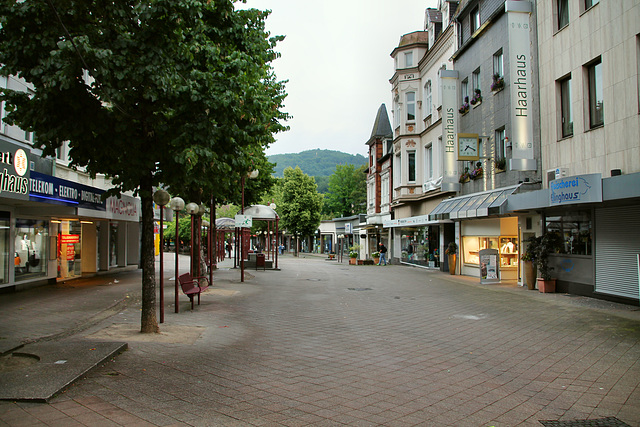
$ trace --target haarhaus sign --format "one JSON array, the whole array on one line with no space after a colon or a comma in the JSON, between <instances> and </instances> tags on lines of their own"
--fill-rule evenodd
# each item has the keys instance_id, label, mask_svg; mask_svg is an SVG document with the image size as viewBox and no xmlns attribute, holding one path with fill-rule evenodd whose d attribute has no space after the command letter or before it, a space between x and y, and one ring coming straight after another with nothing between
<instances>
[{"instance_id":1,"label":"haarhaus sign","mask_svg":"<svg viewBox=\"0 0 640 427\"><path fill-rule=\"evenodd\" d=\"M442 104L442 136L444 149L443 158L444 167L441 187L442 191L459 191L460 187L458 173L458 167L456 147L457 147L458 122L457 105L457 89L458 71L452 70L440 70L439 73L441 82Z\"/></svg>"},{"instance_id":2,"label":"haarhaus sign","mask_svg":"<svg viewBox=\"0 0 640 427\"><path fill-rule=\"evenodd\" d=\"M30 174L29 165L29 152L25 149L4 141L0 141L0 197L16 199L28 200L29 194L29 178Z\"/></svg>"},{"instance_id":3,"label":"haarhaus sign","mask_svg":"<svg viewBox=\"0 0 640 427\"><path fill-rule=\"evenodd\" d=\"M510 93L510 110L512 141L512 159L510 159L510 169L521 171L535 171L537 167L534 157L533 123L532 74L532 68L531 63L532 59L530 39L530 17L533 5L528 1L518 0L506 0L505 5L507 17L509 48L509 80L511 84Z\"/></svg>"}]
</instances>

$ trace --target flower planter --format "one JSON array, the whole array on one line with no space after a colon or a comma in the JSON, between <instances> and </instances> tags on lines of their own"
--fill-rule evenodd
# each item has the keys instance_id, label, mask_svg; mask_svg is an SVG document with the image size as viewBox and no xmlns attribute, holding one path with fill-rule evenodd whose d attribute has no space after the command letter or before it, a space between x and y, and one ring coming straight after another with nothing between
<instances>
[{"instance_id":1,"label":"flower planter","mask_svg":"<svg viewBox=\"0 0 640 427\"><path fill-rule=\"evenodd\" d=\"M544 293L555 293L556 283L556 279L552 279L546 280L539 278L537 280L538 288L539 292Z\"/></svg>"},{"instance_id":2,"label":"flower planter","mask_svg":"<svg viewBox=\"0 0 640 427\"><path fill-rule=\"evenodd\" d=\"M373 257L373 260L374 264L379 264L380 258L378 257Z\"/></svg>"},{"instance_id":3,"label":"flower planter","mask_svg":"<svg viewBox=\"0 0 640 427\"><path fill-rule=\"evenodd\" d=\"M454 254L450 255L448 255L449 272L451 276L456 274L456 255Z\"/></svg>"},{"instance_id":4,"label":"flower planter","mask_svg":"<svg viewBox=\"0 0 640 427\"><path fill-rule=\"evenodd\" d=\"M536 267L532 261L523 261L524 276L527 287L530 290L534 290L536 285L536 275L537 271Z\"/></svg>"},{"instance_id":5,"label":"flower planter","mask_svg":"<svg viewBox=\"0 0 640 427\"><path fill-rule=\"evenodd\" d=\"M357 259L355 258L349 258L349 264L352 265L356 265L357 263Z\"/></svg>"}]
</instances>

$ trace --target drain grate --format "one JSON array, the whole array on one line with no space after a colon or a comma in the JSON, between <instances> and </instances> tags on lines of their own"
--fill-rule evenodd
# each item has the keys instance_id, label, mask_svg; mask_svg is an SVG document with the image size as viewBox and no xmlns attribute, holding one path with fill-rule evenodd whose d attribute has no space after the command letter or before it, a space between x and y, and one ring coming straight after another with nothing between
<instances>
[{"instance_id":1,"label":"drain grate","mask_svg":"<svg viewBox=\"0 0 640 427\"><path fill-rule=\"evenodd\" d=\"M368 291L373 289L371 288L347 288L348 290L355 291Z\"/></svg>"},{"instance_id":2,"label":"drain grate","mask_svg":"<svg viewBox=\"0 0 640 427\"><path fill-rule=\"evenodd\" d=\"M547 427L630 427L629 425L618 419L614 417L609 417L605 418L584 420L570 420L564 421L544 420L540 420L540 423Z\"/></svg>"}]
</instances>

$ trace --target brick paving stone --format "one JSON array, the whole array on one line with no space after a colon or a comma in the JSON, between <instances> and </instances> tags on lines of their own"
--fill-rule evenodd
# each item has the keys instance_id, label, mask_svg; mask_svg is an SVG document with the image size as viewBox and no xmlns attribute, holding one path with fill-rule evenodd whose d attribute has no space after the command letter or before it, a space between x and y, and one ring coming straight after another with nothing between
<instances>
[{"instance_id":1,"label":"brick paving stone","mask_svg":"<svg viewBox=\"0 0 640 427\"><path fill-rule=\"evenodd\" d=\"M170 310L165 311L167 325L199 326L205 332L192 344L129 341L129 350L91 373L48 404L0 403L0 421L11 426L26 420L39 422L32 414L60 414L59 420L136 425L236 425L245 426L372 425L515 426L539 425L538 420L558 420L570 417L618 417L630 425L640 426L640 365L640 312L626 308L594 310L560 294L541 294L523 289L478 285L477 280L395 265L386 269L325 263L322 258L283 258L281 271L252 272L245 283L240 283L238 270L217 271L215 287L237 292L228 298L205 293L200 306L177 314ZM54 314L53 321L65 321L54 294L43 292L42 307L13 298L3 310L20 306L36 315ZM135 301L114 317L88 326L87 335L118 322L139 322L139 306ZM91 287L65 289L65 306L76 296L81 303L91 299ZM115 289L100 287L101 296L114 301ZM76 310L69 314L72 325L81 324L82 314ZM32 339L38 325L25 327L25 337ZM133 296L135 287L124 282L117 285ZM52 335L63 333L48 324L45 333ZM8 322L20 322L9 316L0 317ZM166 292L172 292L173 283L166 284ZM370 288L355 292L348 288Z\"/></svg>"}]
</instances>

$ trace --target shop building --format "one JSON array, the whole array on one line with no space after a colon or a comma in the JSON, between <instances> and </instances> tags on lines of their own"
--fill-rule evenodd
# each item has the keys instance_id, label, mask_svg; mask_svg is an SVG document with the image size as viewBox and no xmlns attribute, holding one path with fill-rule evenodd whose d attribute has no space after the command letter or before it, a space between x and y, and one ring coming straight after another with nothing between
<instances>
[{"instance_id":1,"label":"shop building","mask_svg":"<svg viewBox=\"0 0 640 427\"><path fill-rule=\"evenodd\" d=\"M0 121L0 176L0 244L3 248L0 260L0 291L50 283L132 265L138 266L140 254L140 201L132 196L111 197L103 201L101 196L111 185L102 178L91 181L87 175L68 169L64 157L66 146L59 148L59 159L42 158L42 151L33 147L35 135ZM19 79L12 77L1 77L0 82L3 86L16 90L29 91L27 85ZM4 105L0 105L0 118L4 116Z\"/></svg>"},{"instance_id":2,"label":"shop building","mask_svg":"<svg viewBox=\"0 0 640 427\"><path fill-rule=\"evenodd\" d=\"M509 196L507 209L519 215L522 231L531 223L539 228L538 233L557 232L563 239L562 253L550 255L557 291L627 302L638 303L640 288L640 141L640 80L640 2L630 2L623 5L613 1L583 1L537 0L540 77L540 99L545 108L540 118L542 133L541 154L543 169L543 189L531 193Z\"/></svg>"},{"instance_id":3,"label":"shop building","mask_svg":"<svg viewBox=\"0 0 640 427\"><path fill-rule=\"evenodd\" d=\"M398 262L447 270L447 263L442 256L445 244L453 237L453 224L430 220L428 214L442 201L450 196L454 190L442 185L447 172L444 163L447 146L442 134L446 125L446 115L443 110L441 71L453 69L452 56L455 50L453 19L459 2L440 0L437 9L426 9L424 31L418 31L402 36L399 44L391 54L395 65L395 72L390 81L392 85L393 113L392 192L392 218L383 221L384 228L390 231L391 241L388 245L391 259Z\"/></svg>"}]
</instances>

